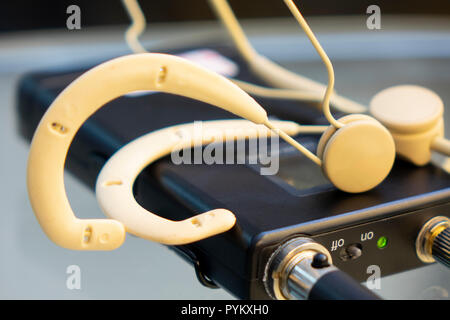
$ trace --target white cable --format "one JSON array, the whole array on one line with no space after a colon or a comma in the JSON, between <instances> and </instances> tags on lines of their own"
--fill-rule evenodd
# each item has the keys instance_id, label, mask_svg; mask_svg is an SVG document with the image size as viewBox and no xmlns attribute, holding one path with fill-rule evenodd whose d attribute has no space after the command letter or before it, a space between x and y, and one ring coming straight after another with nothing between
<instances>
[{"instance_id":1,"label":"white cable","mask_svg":"<svg viewBox=\"0 0 450 320\"><path fill-rule=\"evenodd\" d=\"M132 23L125 33L125 39L128 45L134 53L139 53L148 52L142 45L139 40L139 36L142 34L146 27L146 20L137 0L122 0L123 5L125 8L132 22Z\"/></svg>"},{"instance_id":2,"label":"white cable","mask_svg":"<svg viewBox=\"0 0 450 320\"><path fill-rule=\"evenodd\" d=\"M342 128L343 124L336 120L333 116L330 111L330 98L334 88L335 77L334 76L334 70L331 62L329 58L312 31L300 12L293 2L292 0L283 0L288 7L304 31L321 58L327 69L328 75L328 84L323 100L322 105L322 109L324 114L327 119L333 126L337 128Z\"/></svg>"},{"instance_id":3,"label":"white cable","mask_svg":"<svg viewBox=\"0 0 450 320\"><path fill-rule=\"evenodd\" d=\"M326 90L326 86L308 78L289 71L257 53L251 45L231 8L226 0L209 0L209 3L228 32L240 54L251 68L253 72L257 74L268 83L279 88L288 89L281 94L285 94L285 99L289 99L294 94L286 92L288 90L294 92L298 90L314 92L323 95ZM367 112L367 107L335 93L330 98L332 104L336 109L346 113L362 113Z\"/></svg>"}]
</instances>

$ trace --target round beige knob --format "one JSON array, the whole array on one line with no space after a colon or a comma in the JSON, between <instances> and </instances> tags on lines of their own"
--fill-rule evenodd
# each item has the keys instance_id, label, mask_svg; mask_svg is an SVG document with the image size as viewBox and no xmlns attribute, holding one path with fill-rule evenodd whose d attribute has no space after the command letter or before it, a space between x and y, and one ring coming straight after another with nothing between
<instances>
[{"instance_id":1,"label":"round beige knob","mask_svg":"<svg viewBox=\"0 0 450 320\"><path fill-rule=\"evenodd\" d=\"M438 95L429 89L413 85L401 85L388 88L380 92L374 96L370 104L370 110L373 116L389 129L395 141L397 154L402 157L417 165L426 165L431 159L431 153L432 149L444 154L450 155L450 143L443 138L444 133L443 118L444 107L443 102Z\"/></svg>"},{"instance_id":2,"label":"round beige knob","mask_svg":"<svg viewBox=\"0 0 450 320\"><path fill-rule=\"evenodd\" d=\"M444 109L443 102L439 96L429 89L413 85L401 85L388 88L380 92L374 96L370 104L370 111L372 115L391 131L406 133L417 133L425 131L434 127L443 114Z\"/></svg>"},{"instance_id":3,"label":"round beige knob","mask_svg":"<svg viewBox=\"0 0 450 320\"><path fill-rule=\"evenodd\" d=\"M319 141L317 148L317 155L321 160L323 157L323 153L326 146L326 145L331 137L337 130L337 128L331 125L323 132L323 133ZM361 114L351 114L343 117L339 119L339 123L340 122L344 124L347 124L353 121L360 120L372 120L378 123L373 117L367 115Z\"/></svg>"},{"instance_id":4,"label":"round beige knob","mask_svg":"<svg viewBox=\"0 0 450 320\"><path fill-rule=\"evenodd\" d=\"M365 115L349 115L338 120L345 125L338 129L331 126L321 137L318 147L318 156L322 158L323 164L322 163L323 172L334 185L341 190L352 193L365 192L375 187L385 179L389 173L393 165L395 158L395 146L394 141L389 131L374 119Z\"/></svg>"}]
</instances>

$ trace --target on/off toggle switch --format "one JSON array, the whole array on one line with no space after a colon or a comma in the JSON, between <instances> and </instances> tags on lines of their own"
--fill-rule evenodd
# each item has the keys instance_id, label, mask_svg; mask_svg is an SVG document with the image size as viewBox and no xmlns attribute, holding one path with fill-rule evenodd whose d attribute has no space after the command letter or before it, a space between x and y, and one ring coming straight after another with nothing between
<instances>
[{"instance_id":1,"label":"on/off toggle switch","mask_svg":"<svg viewBox=\"0 0 450 320\"><path fill-rule=\"evenodd\" d=\"M362 245L358 243L354 243L347 246L340 251L340 257L343 261L352 260L359 258L362 254Z\"/></svg>"}]
</instances>

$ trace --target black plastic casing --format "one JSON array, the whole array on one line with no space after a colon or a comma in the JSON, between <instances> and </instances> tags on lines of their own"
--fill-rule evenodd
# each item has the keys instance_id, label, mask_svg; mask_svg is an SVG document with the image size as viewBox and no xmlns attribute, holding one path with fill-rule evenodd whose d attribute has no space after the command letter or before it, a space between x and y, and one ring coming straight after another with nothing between
<instances>
[{"instance_id":1,"label":"black plastic casing","mask_svg":"<svg viewBox=\"0 0 450 320\"><path fill-rule=\"evenodd\" d=\"M372 191L361 194L346 194L328 184L302 191L293 188L275 177L264 177L247 165L175 165L166 157L144 170L135 183L135 197L140 204L170 219L179 220L210 209L227 208L237 216L237 223L234 228L223 234L186 246L199 260L203 272L212 280L239 298L248 299L269 299L262 282L265 265L269 256L280 243L299 235L307 235L330 249L335 266L363 282L371 275L367 268L372 265L378 265L383 276L423 266L415 254L414 241L422 225L434 215L449 215L450 179L447 173L432 165L419 168L398 159L389 177ZM171 125L199 120L234 118L230 113L187 98L159 93L137 97L122 97L111 102L91 117L78 132L70 149L66 166L70 171L93 189L97 175L107 159L124 144L148 132ZM30 140L39 120L60 91L84 71L59 70L50 72L30 74L23 77L18 86L18 124L21 135ZM271 115L308 124L326 124L320 112L297 102L257 99ZM249 71L232 49L225 47L212 47L240 65L239 79L260 83ZM362 255L355 259L343 259L345 247L358 242L362 249ZM314 150L318 136L306 136L296 139L311 145ZM388 244L382 250L376 246L380 236L387 236ZM281 149L290 147L281 142Z\"/></svg>"}]
</instances>

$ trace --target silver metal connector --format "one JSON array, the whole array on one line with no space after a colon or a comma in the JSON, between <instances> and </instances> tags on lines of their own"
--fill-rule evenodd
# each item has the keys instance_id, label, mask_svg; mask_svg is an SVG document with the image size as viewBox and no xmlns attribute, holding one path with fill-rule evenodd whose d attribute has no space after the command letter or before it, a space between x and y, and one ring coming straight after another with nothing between
<instances>
[{"instance_id":1,"label":"silver metal connector","mask_svg":"<svg viewBox=\"0 0 450 320\"><path fill-rule=\"evenodd\" d=\"M437 261L445 265L450 268L450 219L444 216L438 216L427 221L420 231L416 240L416 252L420 260L426 263L432 263Z\"/></svg>"},{"instance_id":2,"label":"silver metal connector","mask_svg":"<svg viewBox=\"0 0 450 320\"><path fill-rule=\"evenodd\" d=\"M276 249L267 262L263 281L267 292L273 299L282 300L299 300L307 299L310 291L319 278L329 272L337 270L332 264L332 259L330 253L326 248L309 238L303 237L299 237L286 242Z\"/></svg>"}]
</instances>

